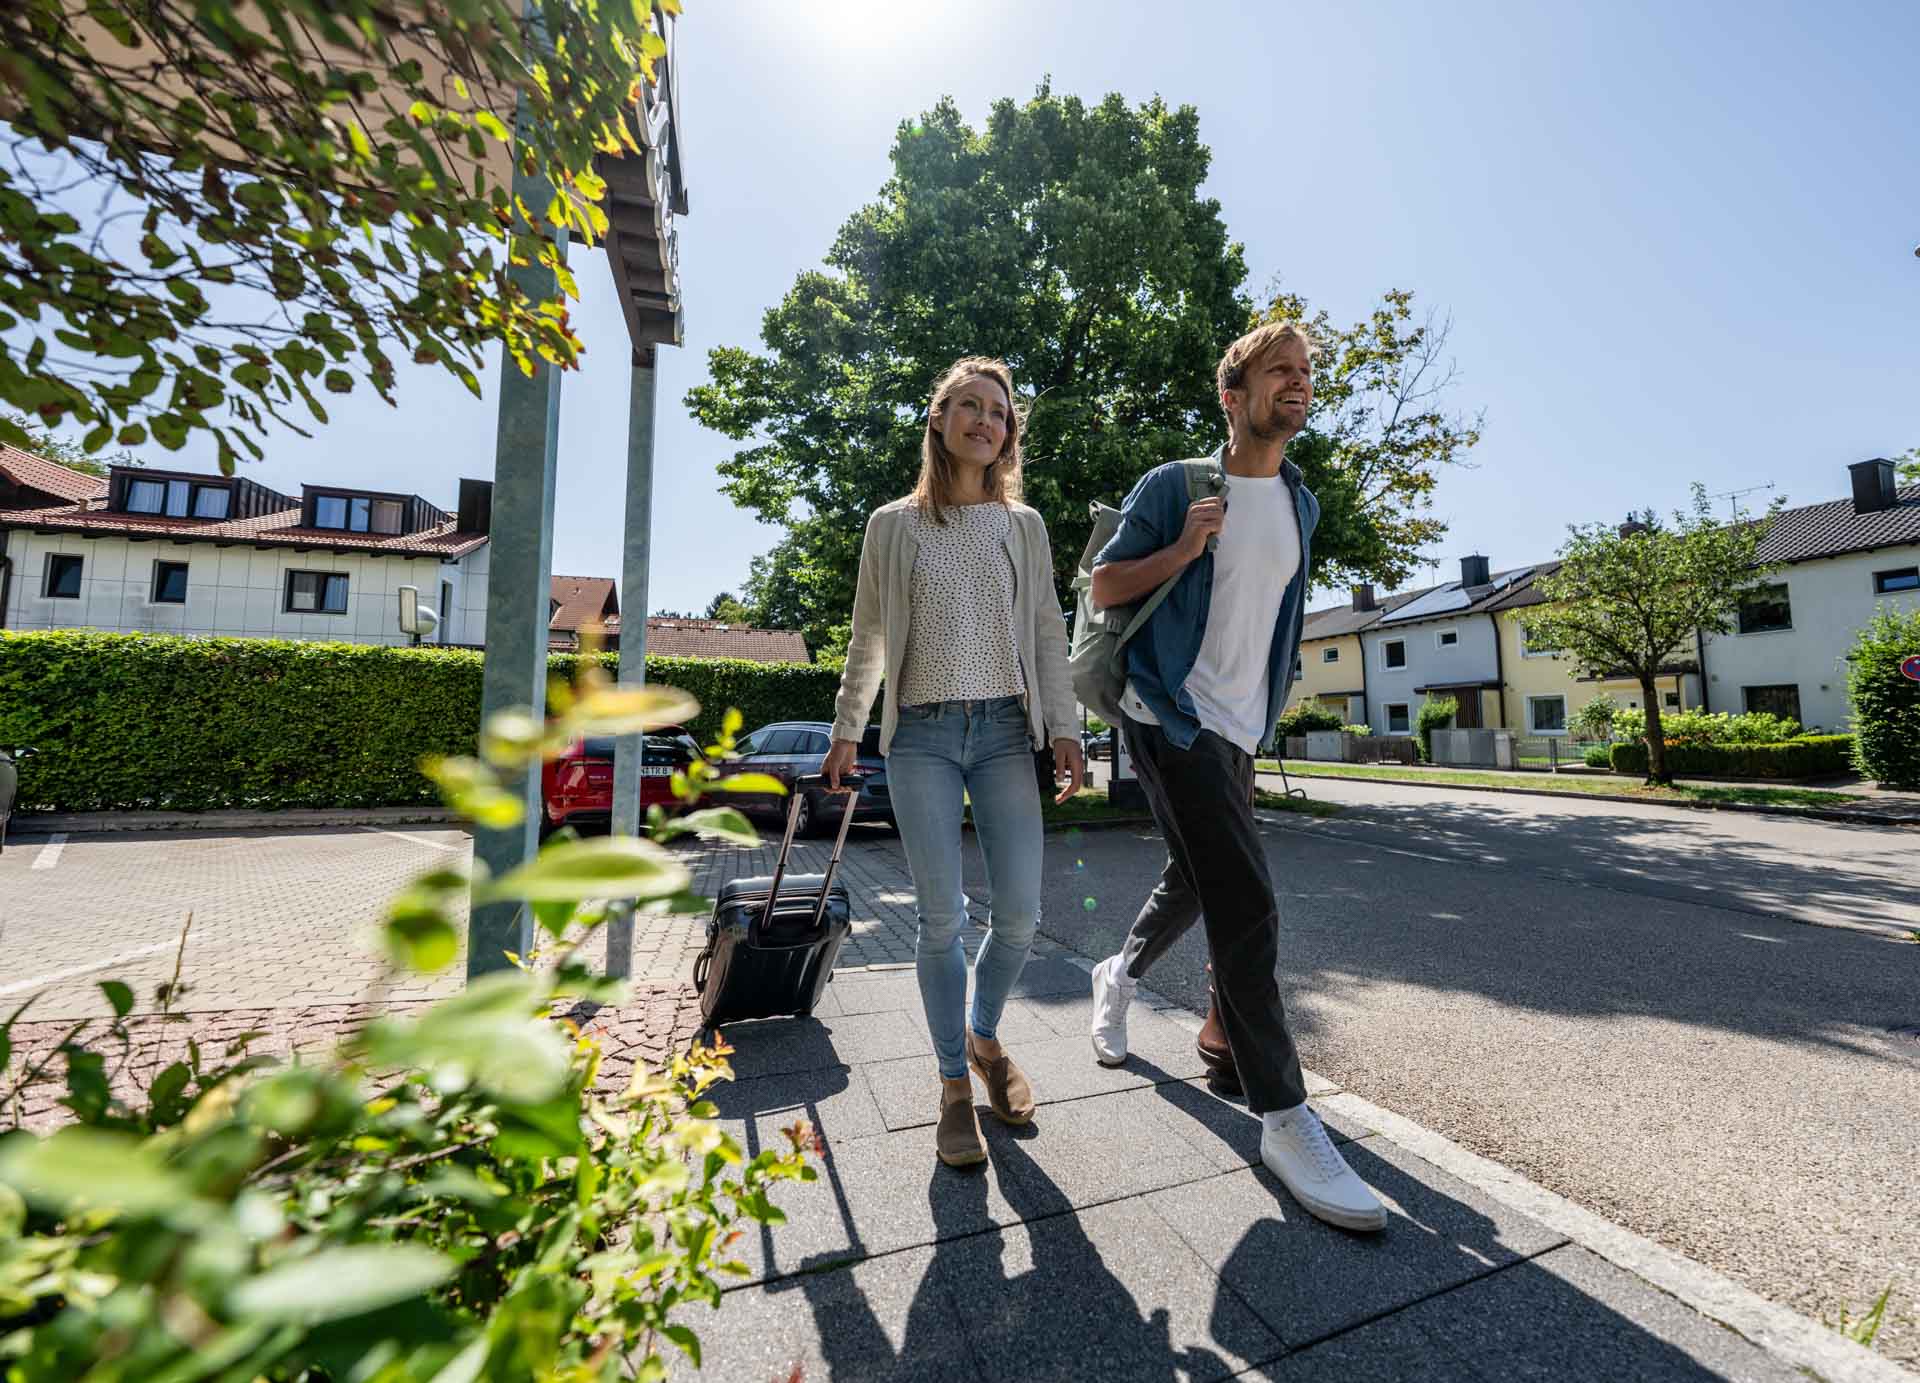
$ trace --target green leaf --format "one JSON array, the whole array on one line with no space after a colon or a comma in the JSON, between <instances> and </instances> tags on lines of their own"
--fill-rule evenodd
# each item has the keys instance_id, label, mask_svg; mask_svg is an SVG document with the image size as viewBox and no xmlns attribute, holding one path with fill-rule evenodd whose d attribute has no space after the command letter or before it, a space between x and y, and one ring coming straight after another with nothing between
<instances>
[{"instance_id":1,"label":"green leaf","mask_svg":"<svg viewBox=\"0 0 1920 1383\"><path fill-rule=\"evenodd\" d=\"M238 1287L227 1299L228 1309L237 1319L312 1324L353 1316L425 1294L445 1282L458 1270L453 1260L422 1246L396 1243L335 1246L278 1266Z\"/></svg>"},{"instance_id":2,"label":"green leaf","mask_svg":"<svg viewBox=\"0 0 1920 1383\"><path fill-rule=\"evenodd\" d=\"M635 838L611 836L551 845L533 860L477 891L485 900L522 899L532 902L574 902L601 899L651 898L680 892L689 885L690 871L656 845Z\"/></svg>"},{"instance_id":3,"label":"green leaf","mask_svg":"<svg viewBox=\"0 0 1920 1383\"><path fill-rule=\"evenodd\" d=\"M30 1202L63 1215L90 1209L112 1210L139 1217L162 1215L192 1202L189 1184L159 1163L141 1140L130 1134L70 1126L42 1140L21 1134L0 1145L0 1181L10 1185Z\"/></svg>"},{"instance_id":4,"label":"green leaf","mask_svg":"<svg viewBox=\"0 0 1920 1383\"><path fill-rule=\"evenodd\" d=\"M530 908L537 925L557 939L562 938L577 912L577 905L570 901L546 901L531 903Z\"/></svg>"},{"instance_id":5,"label":"green leaf","mask_svg":"<svg viewBox=\"0 0 1920 1383\"><path fill-rule=\"evenodd\" d=\"M473 120L475 125L498 142L509 143L511 139L508 128L492 111L482 110L474 113Z\"/></svg>"},{"instance_id":6,"label":"green leaf","mask_svg":"<svg viewBox=\"0 0 1920 1383\"><path fill-rule=\"evenodd\" d=\"M740 773L718 780L710 785L713 790L724 792L785 795L787 789L782 781L770 775L761 773Z\"/></svg>"},{"instance_id":7,"label":"green leaf","mask_svg":"<svg viewBox=\"0 0 1920 1383\"><path fill-rule=\"evenodd\" d=\"M436 909L397 912L389 917L385 925L385 935L389 951L397 963L422 973L431 973L442 969L453 961L458 953L459 935L450 920Z\"/></svg>"},{"instance_id":8,"label":"green leaf","mask_svg":"<svg viewBox=\"0 0 1920 1383\"><path fill-rule=\"evenodd\" d=\"M116 1019L125 1017L134 1005L134 993L130 987L120 980L101 981L99 987L113 1007Z\"/></svg>"},{"instance_id":9,"label":"green leaf","mask_svg":"<svg viewBox=\"0 0 1920 1383\"><path fill-rule=\"evenodd\" d=\"M754 846L760 843L757 832L744 815L733 807L719 807L690 812L683 819L685 824L703 839L717 839L747 846Z\"/></svg>"},{"instance_id":10,"label":"green leaf","mask_svg":"<svg viewBox=\"0 0 1920 1383\"><path fill-rule=\"evenodd\" d=\"M701 1368L701 1351L698 1339L692 1330L683 1325L669 1324L662 1327L661 1333L678 1346L691 1360L696 1368Z\"/></svg>"}]
</instances>

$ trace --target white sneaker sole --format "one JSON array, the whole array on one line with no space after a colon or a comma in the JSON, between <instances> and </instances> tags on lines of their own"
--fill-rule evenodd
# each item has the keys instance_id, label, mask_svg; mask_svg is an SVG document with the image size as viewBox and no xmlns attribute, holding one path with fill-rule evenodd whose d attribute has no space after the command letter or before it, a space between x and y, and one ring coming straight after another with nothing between
<instances>
[{"instance_id":1,"label":"white sneaker sole","mask_svg":"<svg viewBox=\"0 0 1920 1383\"><path fill-rule=\"evenodd\" d=\"M1117 1056L1110 1056L1104 1053L1097 1042L1091 1043L1097 1064L1109 1068L1118 1068L1125 1065L1127 1058L1125 1054Z\"/></svg>"},{"instance_id":2,"label":"white sneaker sole","mask_svg":"<svg viewBox=\"0 0 1920 1383\"><path fill-rule=\"evenodd\" d=\"M1387 1226L1388 1218L1384 1206L1376 1205L1370 1209L1356 1210L1326 1201L1295 1188L1281 1171L1262 1154L1261 1163L1282 1185L1298 1204L1316 1218L1340 1228L1358 1232L1379 1232Z\"/></svg>"}]
</instances>

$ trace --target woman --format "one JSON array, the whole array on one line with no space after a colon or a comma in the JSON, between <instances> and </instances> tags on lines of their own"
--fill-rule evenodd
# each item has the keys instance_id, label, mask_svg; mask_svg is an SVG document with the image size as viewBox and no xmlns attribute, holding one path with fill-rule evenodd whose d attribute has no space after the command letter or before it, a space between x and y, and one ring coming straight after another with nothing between
<instances>
[{"instance_id":1,"label":"woman","mask_svg":"<svg viewBox=\"0 0 1920 1383\"><path fill-rule=\"evenodd\" d=\"M874 512L865 531L849 650L837 700L833 747L823 768L832 786L850 769L876 693L885 679L880 748L888 764L889 790L918 897L917 973L943 1085L935 1151L951 1167L985 1160L969 1068L982 1078L994 1114L1011 1125L1030 1122L1035 1104L1026 1078L1002 1050L995 1031L1009 992L1028 955L1039 917L1043 826L1033 755L1051 739L1056 777L1067 778L1060 802L1079 790L1084 774L1068 666L1066 629L1055 590L1049 541L1040 514L1020 502L1020 425L1010 368L996 360L966 357L936 383L928 413L915 492ZM963 806L969 801L987 869L992 921L974 967L974 1000L968 1022L961 855Z\"/></svg>"}]
</instances>

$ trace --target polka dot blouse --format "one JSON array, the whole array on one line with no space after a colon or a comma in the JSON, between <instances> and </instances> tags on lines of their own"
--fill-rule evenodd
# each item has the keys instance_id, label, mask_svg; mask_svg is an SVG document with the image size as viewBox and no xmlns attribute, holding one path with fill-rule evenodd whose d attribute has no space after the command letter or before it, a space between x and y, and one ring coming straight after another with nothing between
<instances>
[{"instance_id":1,"label":"polka dot blouse","mask_svg":"<svg viewBox=\"0 0 1920 1383\"><path fill-rule=\"evenodd\" d=\"M1014 630L1015 576L1007 546L1013 519L1005 505L990 502L948 508L944 526L914 508L909 517L918 546L911 579L909 631L898 700L901 705L1020 696L1026 691Z\"/></svg>"}]
</instances>

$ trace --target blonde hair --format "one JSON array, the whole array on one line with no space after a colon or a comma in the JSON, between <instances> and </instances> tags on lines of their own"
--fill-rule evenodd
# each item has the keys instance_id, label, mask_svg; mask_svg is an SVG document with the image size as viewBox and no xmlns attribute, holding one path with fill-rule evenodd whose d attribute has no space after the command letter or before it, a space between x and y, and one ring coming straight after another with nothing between
<instances>
[{"instance_id":1,"label":"blonde hair","mask_svg":"<svg viewBox=\"0 0 1920 1383\"><path fill-rule=\"evenodd\" d=\"M1242 388L1249 369L1284 342L1290 340L1299 342L1306 351L1310 362L1317 347L1308 331L1297 322L1286 321L1265 324L1235 340L1227 349L1217 366L1216 377L1219 394Z\"/></svg>"},{"instance_id":2,"label":"blonde hair","mask_svg":"<svg viewBox=\"0 0 1920 1383\"><path fill-rule=\"evenodd\" d=\"M1021 499L1021 441L1022 413L1016 402L1012 371L1004 361L976 356L962 358L949 367L934 385L923 439L921 468L912 497L916 504L937 523L946 523L945 510L958 506L955 464L939 431L953 393L968 380L979 378L991 379L1003 389L1008 402L1007 432L999 454L988 467L983 485L991 500L1007 505Z\"/></svg>"}]
</instances>

